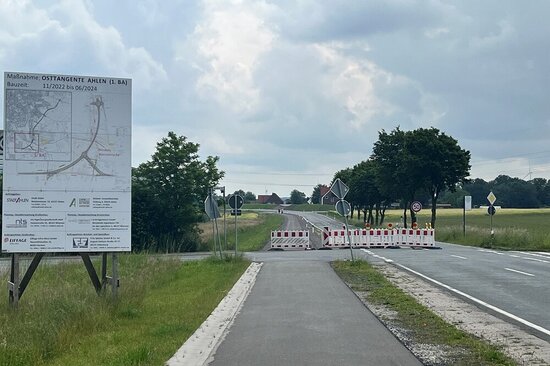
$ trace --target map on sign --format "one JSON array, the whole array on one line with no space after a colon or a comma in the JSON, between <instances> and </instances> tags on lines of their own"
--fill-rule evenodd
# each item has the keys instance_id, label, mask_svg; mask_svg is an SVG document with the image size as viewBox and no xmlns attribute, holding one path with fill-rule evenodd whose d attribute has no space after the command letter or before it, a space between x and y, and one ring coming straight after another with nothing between
<instances>
[{"instance_id":1,"label":"map on sign","mask_svg":"<svg viewBox=\"0 0 550 366\"><path fill-rule=\"evenodd\" d=\"M6 110L6 128L11 134L7 144L10 149L9 159L16 160L41 161L69 161L71 157L71 129L72 125L71 102L72 94L67 92L36 90L7 89L6 94L6 103L11 107Z\"/></svg>"},{"instance_id":2,"label":"map on sign","mask_svg":"<svg viewBox=\"0 0 550 366\"><path fill-rule=\"evenodd\" d=\"M125 111L119 110L119 106L127 109L128 101L120 100L118 95L109 94L106 99L99 93L73 93L60 91L40 90L6 89L6 106L5 131L6 135L5 148L6 160L15 162L16 174L25 177L17 182L17 189L35 188L41 184L43 188L57 187L61 184L70 189L80 189L94 184L94 180L98 177L113 176L111 180L102 179L102 184L109 182L111 189L126 189L128 184L126 177L118 177L119 173L127 170L125 166L126 160L120 158L129 154L126 136L130 135L130 127L119 123L120 117Z\"/></svg>"}]
</instances>

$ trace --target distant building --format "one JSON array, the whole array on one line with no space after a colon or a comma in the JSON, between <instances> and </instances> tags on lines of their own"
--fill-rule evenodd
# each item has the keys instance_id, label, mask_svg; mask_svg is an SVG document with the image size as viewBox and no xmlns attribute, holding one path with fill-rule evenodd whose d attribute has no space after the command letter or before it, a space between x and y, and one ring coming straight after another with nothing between
<instances>
[{"instance_id":1,"label":"distant building","mask_svg":"<svg viewBox=\"0 0 550 366\"><path fill-rule=\"evenodd\" d=\"M257 199L258 203L265 204L283 204L283 200L275 193L270 194L272 195L258 195Z\"/></svg>"},{"instance_id":2,"label":"distant building","mask_svg":"<svg viewBox=\"0 0 550 366\"><path fill-rule=\"evenodd\" d=\"M330 191L330 187L324 185L320 185L320 191L321 201L320 199L321 204L325 204L334 205L339 199Z\"/></svg>"}]
</instances>

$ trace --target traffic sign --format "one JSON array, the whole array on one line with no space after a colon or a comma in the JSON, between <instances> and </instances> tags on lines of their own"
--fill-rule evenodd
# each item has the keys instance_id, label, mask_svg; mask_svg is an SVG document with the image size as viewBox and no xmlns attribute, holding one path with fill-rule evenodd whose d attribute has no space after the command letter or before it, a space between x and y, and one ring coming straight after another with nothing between
<instances>
[{"instance_id":1,"label":"traffic sign","mask_svg":"<svg viewBox=\"0 0 550 366\"><path fill-rule=\"evenodd\" d=\"M472 210L472 196L464 196L464 210L467 211Z\"/></svg>"},{"instance_id":2,"label":"traffic sign","mask_svg":"<svg viewBox=\"0 0 550 366\"><path fill-rule=\"evenodd\" d=\"M214 219L222 217L221 216L218 207L217 203L214 199L211 194L209 195L208 195L204 202L204 209L207 215L210 219Z\"/></svg>"},{"instance_id":3,"label":"traffic sign","mask_svg":"<svg viewBox=\"0 0 550 366\"><path fill-rule=\"evenodd\" d=\"M492 206L496 200L496 196L494 195L492 191L491 191L487 197L487 199Z\"/></svg>"},{"instance_id":4,"label":"traffic sign","mask_svg":"<svg viewBox=\"0 0 550 366\"><path fill-rule=\"evenodd\" d=\"M415 201L411 203L411 210L416 213L422 210L422 206L421 202L417 201Z\"/></svg>"},{"instance_id":5,"label":"traffic sign","mask_svg":"<svg viewBox=\"0 0 550 366\"><path fill-rule=\"evenodd\" d=\"M236 216L241 216L242 214L242 210L238 209L237 210L233 209L230 211L230 215L233 216L238 215Z\"/></svg>"},{"instance_id":6,"label":"traffic sign","mask_svg":"<svg viewBox=\"0 0 550 366\"><path fill-rule=\"evenodd\" d=\"M234 194L228 198L228 202L229 206L233 209L240 209L243 205L244 201L243 197L237 194Z\"/></svg>"},{"instance_id":7,"label":"traffic sign","mask_svg":"<svg viewBox=\"0 0 550 366\"><path fill-rule=\"evenodd\" d=\"M335 206L336 210L340 215L345 216L349 216L349 215L351 211L351 207L349 203L345 200L339 200L336 204Z\"/></svg>"},{"instance_id":8,"label":"traffic sign","mask_svg":"<svg viewBox=\"0 0 550 366\"><path fill-rule=\"evenodd\" d=\"M489 206L487 211L490 216L493 216L496 212L496 211L495 207L491 205L492 206Z\"/></svg>"},{"instance_id":9,"label":"traffic sign","mask_svg":"<svg viewBox=\"0 0 550 366\"><path fill-rule=\"evenodd\" d=\"M343 200L346 195L349 191L349 188L339 179L341 178L337 178L332 185L330 189L330 190L338 199Z\"/></svg>"}]
</instances>

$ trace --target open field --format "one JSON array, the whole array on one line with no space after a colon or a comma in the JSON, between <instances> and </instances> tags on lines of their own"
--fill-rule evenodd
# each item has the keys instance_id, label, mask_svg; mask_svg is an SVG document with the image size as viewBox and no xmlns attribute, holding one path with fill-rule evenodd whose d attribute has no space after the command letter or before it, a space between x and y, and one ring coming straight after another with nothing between
<instances>
[{"instance_id":1,"label":"open field","mask_svg":"<svg viewBox=\"0 0 550 366\"><path fill-rule=\"evenodd\" d=\"M133 254L120 256L121 287L118 301L112 301L110 296L97 296L81 263L39 267L17 310L10 309L7 304L7 294L0 297L0 365L10 366L37 365L163 365L200 325L230 289L247 267L249 263L241 259L220 261L211 259L181 263L175 260L158 259L150 256ZM6 275L0 277L0 282L7 283Z\"/></svg>"},{"instance_id":2,"label":"open field","mask_svg":"<svg viewBox=\"0 0 550 366\"><path fill-rule=\"evenodd\" d=\"M238 231L237 235L239 251L256 251L262 249L270 238L270 231L280 229L283 222L283 215L264 214L253 212L243 212L243 214L237 218L237 225ZM235 216L228 216L226 221L227 229L227 250L234 250L235 240ZM201 238L207 243L204 250L212 250L213 246L213 224L210 222L200 224L200 227L203 231ZM218 228L222 244L224 239L223 226L223 218L218 220Z\"/></svg>"},{"instance_id":3,"label":"open field","mask_svg":"<svg viewBox=\"0 0 550 366\"><path fill-rule=\"evenodd\" d=\"M463 209L438 209L436 221L436 240L445 242L468 245L517 250L537 250L550 251L550 209L544 209L499 209L493 217L494 238L491 237L490 228L490 218L485 209L475 209L466 212L466 235L463 234ZM401 220L402 210L387 210L385 223L399 224ZM419 227L423 227L430 222L431 214L430 209L424 209L417 215ZM362 222L353 219L353 224L362 226Z\"/></svg>"}]
</instances>

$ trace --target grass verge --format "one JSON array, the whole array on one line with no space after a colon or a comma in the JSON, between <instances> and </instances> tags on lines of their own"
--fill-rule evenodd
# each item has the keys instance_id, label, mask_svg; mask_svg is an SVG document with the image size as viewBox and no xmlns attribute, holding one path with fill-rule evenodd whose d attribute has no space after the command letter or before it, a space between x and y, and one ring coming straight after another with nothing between
<instances>
[{"instance_id":1,"label":"grass verge","mask_svg":"<svg viewBox=\"0 0 550 366\"><path fill-rule=\"evenodd\" d=\"M450 350L446 354L446 364L455 365L517 365L514 361L506 356L496 347L488 344L462 331L447 323L424 306L418 303L410 296L392 284L379 272L365 261L348 262L338 261L332 264L336 272L354 291L366 293L366 299L369 304L384 306L394 314L391 320L392 325L404 329L411 341L417 343L437 346L444 350Z\"/></svg>"},{"instance_id":2,"label":"grass verge","mask_svg":"<svg viewBox=\"0 0 550 366\"><path fill-rule=\"evenodd\" d=\"M242 259L221 261L212 259L182 263L178 261L154 258L144 255L122 255L120 259L121 286L118 300L113 302L109 296L97 296L82 264L63 264L48 266L40 266L16 310L9 308L7 304L7 296L0 297L0 366L37 365L162 365L200 325L230 289L250 263ZM0 279L2 283L6 283L7 277L3 274Z\"/></svg>"},{"instance_id":3,"label":"grass verge","mask_svg":"<svg viewBox=\"0 0 550 366\"><path fill-rule=\"evenodd\" d=\"M237 222L238 234L237 232L238 248L239 252L256 251L261 250L270 239L270 234L272 230L280 230L284 219L282 215L252 213L244 213L243 217L238 217ZM234 217L227 219L227 250L234 250L235 246L235 230ZM203 240L207 240L204 250L212 250L213 246L212 231L212 224L208 223L202 227L203 233ZM223 224L221 220L218 223L218 227L222 244L223 242Z\"/></svg>"}]
</instances>

